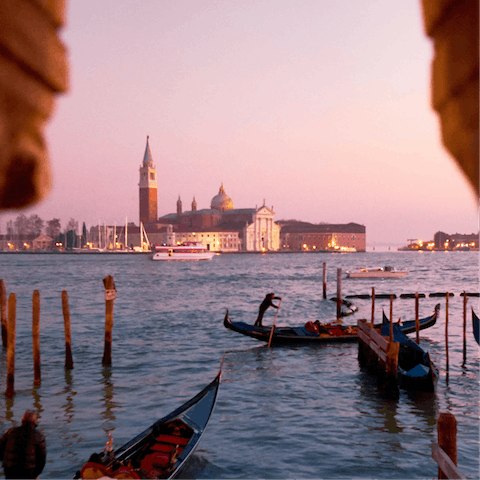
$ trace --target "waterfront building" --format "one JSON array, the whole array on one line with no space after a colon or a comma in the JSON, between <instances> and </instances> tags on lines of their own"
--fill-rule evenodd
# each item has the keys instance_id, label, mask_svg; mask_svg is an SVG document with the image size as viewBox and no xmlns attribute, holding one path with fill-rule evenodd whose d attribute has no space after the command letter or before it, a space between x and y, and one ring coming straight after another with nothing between
<instances>
[{"instance_id":1,"label":"waterfront building","mask_svg":"<svg viewBox=\"0 0 480 480\"><path fill-rule=\"evenodd\" d=\"M266 207L265 202L261 207L238 209L234 208L233 200L228 196L222 183L217 195L213 197L209 209L197 209L197 203L194 197L191 211L182 212L181 197L177 201L177 212L160 217L157 222L145 226L150 240L154 238L155 230L170 224L174 230L176 238L176 243L184 241L192 241L196 239L213 251L231 252L236 251L249 251L253 252L266 251L278 251L280 242L280 229L274 221L275 214L272 208Z\"/></svg>"},{"instance_id":2,"label":"waterfront building","mask_svg":"<svg viewBox=\"0 0 480 480\"><path fill-rule=\"evenodd\" d=\"M342 224L312 224L307 222L295 221L278 221L281 228L280 238L281 246L281 250L290 251L352 251L362 252L366 251L366 230L365 226L354 223Z\"/></svg>"},{"instance_id":3,"label":"waterfront building","mask_svg":"<svg viewBox=\"0 0 480 480\"><path fill-rule=\"evenodd\" d=\"M33 250L35 251L48 250L52 250L54 247L54 240L50 237L44 234L42 234L33 240Z\"/></svg>"},{"instance_id":4,"label":"waterfront building","mask_svg":"<svg viewBox=\"0 0 480 480\"><path fill-rule=\"evenodd\" d=\"M0 235L0 250L5 251L26 251L32 248L34 239L36 238L35 235L29 234L21 234L23 235L15 234L7 234L5 235Z\"/></svg>"},{"instance_id":5,"label":"waterfront building","mask_svg":"<svg viewBox=\"0 0 480 480\"><path fill-rule=\"evenodd\" d=\"M479 234L461 234L457 233L453 234L447 234L440 231L435 233L434 237L434 241L435 249L442 250L468 250L472 249L475 250L479 248Z\"/></svg>"},{"instance_id":6,"label":"waterfront building","mask_svg":"<svg viewBox=\"0 0 480 480\"><path fill-rule=\"evenodd\" d=\"M175 212L157 218L157 174L147 138L147 142L142 165L140 169L139 196L140 225L144 226L150 244L170 244L197 239L212 251L277 251L280 245L280 229L274 221L275 214L272 208L267 207L264 202L260 208L235 209L232 199L227 195L223 183L220 187L218 194L213 197L209 209L198 209L195 197L193 198L190 211L183 211L183 205L180 195L177 200ZM93 245L103 245L108 249L119 243L112 238L111 227L92 227L90 236ZM141 238L140 227L128 227L128 245L138 245Z\"/></svg>"}]
</instances>

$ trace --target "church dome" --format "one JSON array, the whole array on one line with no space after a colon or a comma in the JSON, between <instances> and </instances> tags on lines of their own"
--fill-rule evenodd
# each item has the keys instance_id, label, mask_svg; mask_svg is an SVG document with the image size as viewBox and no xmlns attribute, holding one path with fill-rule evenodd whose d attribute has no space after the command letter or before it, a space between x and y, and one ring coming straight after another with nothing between
<instances>
[{"instance_id":1,"label":"church dome","mask_svg":"<svg viewBox=\"0 0 480 480\"><path fill-rule=\"evenodd\" d=\"M225 190L222 184L217 195L212 199L211 204L211 208L219 211L223 211L230 210L234 208L232 199L227 195L226 196Z\"/></svg>"}]
</instances>

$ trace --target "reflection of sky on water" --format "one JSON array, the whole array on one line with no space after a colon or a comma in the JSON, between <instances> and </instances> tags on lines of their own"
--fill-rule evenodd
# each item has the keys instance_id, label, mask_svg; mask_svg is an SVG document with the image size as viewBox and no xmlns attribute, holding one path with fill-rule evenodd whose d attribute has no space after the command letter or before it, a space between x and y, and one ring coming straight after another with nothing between
<instances>
[{"instance_id":1,"label":"reflection of sky on water","mask_svg":"<svg viewBox=\"0 0 480 480\"><path fill-rule=\"evenodd\" d=\"M92 453L103 449L109 432L113 434L115 447L121 445L200 391L216 374L224 351L223 377L215 410L192 462L196 477L258 478L270 474L278 477L327 478L361 476L381 478L398 467L397 478L417 478L436 475L436 468L429 452L436 435L435 419L442 410L456 414L459 425L459 463L466 472L478 472L478 462L471 453L478 440L478 348L469 329L467 333L467 364L463 364L463 299L458 294L478 287L478 256L457 256L463 263L450 269L447 256L438 258L438 270L432 271L432 257L396 254L338 255L221 256L204 265L161 265L142 257L87 256L0 256L0 264L9 290L18 293L15 397L10 400L0 397L0 432L18 422L27 407L40 411L40 427L47 437L48 457L44 477L70 478ZM404 281L376 283L376 292L391 293L440 291L452 288L457 295L449 301L450 363L448 383L446 378L444 340L445 298L420 299L420 317L430 315L436 303L442 303L438 325L421 333L421 344L428 349L441 374L435 395L427 398L402 391L395 403L384 397L375 380L358 367L356 344L267 348L264 344L226 330L222 322L227 307L233 320L253 321L266 292L272 291L283 298L276 325L294 325L335 312L336 303L322 300L322 262L328 264L328 297L336 294L335 276L337 267L350 268L368 261L376 265L391 264L398 268L408 265L410 273ZM42 385L32 390L31 303L32 281L42 296L41 325ZM115 302L111 368L105 370L101 364L104 342L105 308L102 278L112 273L118 290ZM73 369L66 373L61 291L68 289L72 328ZM393 314L409 320L414 318L414 300L396 299ZM370 294L371 284L343 280L343 294ZM355 300L360 312L343 320L345 324L355 323L360 318L371 318L371 301ZM376 300L376 319L380 318L382 308L389 311L389 300ZM6 355L0 351L0 371L6 372ZM266 311L265 324L270 325L276 311ZM25 281L27 266L32 278ZM41 269L35 268L35 260L43 264Z\"/></svg>"}]
</instances>

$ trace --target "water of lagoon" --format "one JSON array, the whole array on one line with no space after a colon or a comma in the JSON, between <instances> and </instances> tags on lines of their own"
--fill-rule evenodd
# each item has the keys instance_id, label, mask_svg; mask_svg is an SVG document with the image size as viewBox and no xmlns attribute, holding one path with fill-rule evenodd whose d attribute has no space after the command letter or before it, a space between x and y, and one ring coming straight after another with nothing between
<instances>
[{"instance_id":1,"label":"water of lagoon","mask_svg":"<svg viewBox=\"0 0 480 480\"><path fill-rule=\"evenodd\" d=\"M205 434L184 475L190 478L434 478L438 469L431 456L431 443L436 441L436 421L440 412L454 413L458 423L458 467L470 478L479 478L479 350L471 331L471 306L478 312L478 298L468 299L467 362L463 366L463 291L478 292L478 253L468 252L370 252L353 254L220 255L208 262L154 263L147 255L54 255L0 254L0 277L5 280L8 292L17 295L16 394L11 401L5 398L6 354L0 352L0 432L20 422L24 410L31 407L40 413L39 424L47 439L48 459L41 478L71 478L93 452L102 450L110 431L117 447L190 398L214 378L224 354L223 378L217 404ZM386 293L426 293L426 298L420 300L420 317L430 316L436 303L442 304L438 324L420 334L441 374L435 394L417 395L402 390L398 401L385 397L375 378L358 366L356 343L268 348L263 344L223 328L224 310L229 309L231 319L253 322L264 295L270 291L283 298L276 324L297 325L312 320L333 321L336 303L322 299L322 262L327 264L329 298L336 295L336 270L389 265L410 271L402 280L342 280L343 294ZM113 275L117 289L114 311L112 368L102 368L105 316L103 277ZM33 290L41 295L41 387L34 388L31 327ZM68 291L72 328L73 370L66 372L61 290ZM445 329L445 298L429 298L429 292L454 292L449 303L449 371L446 370ZM394 318L414 319L414 299L395 299L393 309ZM358 313L343 320L348 324L371 316L371 302L357 299ZM377 300L375 314L379 320L382 309L389 313L389 300ZM269 309L263 323L269 326L275 312Z\"/></svg>"}]
</instances>

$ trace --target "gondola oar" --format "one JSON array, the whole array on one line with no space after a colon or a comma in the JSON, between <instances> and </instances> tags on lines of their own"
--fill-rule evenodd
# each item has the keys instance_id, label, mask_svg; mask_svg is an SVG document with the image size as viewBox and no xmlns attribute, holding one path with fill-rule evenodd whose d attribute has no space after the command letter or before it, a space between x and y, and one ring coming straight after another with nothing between
<instances>
[{"instance_id":1,"label":"gondola oar","mask_svg":"<svg viewBox=\"0 0 480 480\"><path fill-rule=\"evenodd\" d=\"M275 324L275 323L281 303L281 299L280 299L276 313L274 319L271 330L268 344L268 348L270 348L273 335Z\"/></svg>"}]
</instances>

